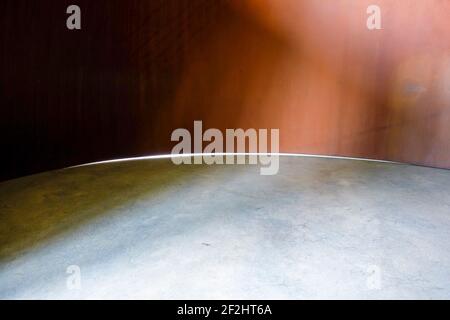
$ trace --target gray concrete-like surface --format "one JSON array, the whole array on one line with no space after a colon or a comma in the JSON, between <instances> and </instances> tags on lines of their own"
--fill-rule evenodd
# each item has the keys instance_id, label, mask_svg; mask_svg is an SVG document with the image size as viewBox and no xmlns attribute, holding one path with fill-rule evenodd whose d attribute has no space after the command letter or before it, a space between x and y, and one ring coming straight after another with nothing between
<instances>
[{"instance_id":1,"label":"gray concrete-like surface","mask_svg":"<svg viewBox=\"0 0 450 320\"><path fill-rule=\"evenodd\" d=\"M450 299L450 171L405 165L351 160L292 157L281 157L279 175L261 177L258 166L231 165L225 166L174 165L168 160L146 160L104 164L61 170L0 183L0 298L13 299L29 298L34 299L142 299L315 299L319 298L398 299Z\"/></svg>"}]
</instances>

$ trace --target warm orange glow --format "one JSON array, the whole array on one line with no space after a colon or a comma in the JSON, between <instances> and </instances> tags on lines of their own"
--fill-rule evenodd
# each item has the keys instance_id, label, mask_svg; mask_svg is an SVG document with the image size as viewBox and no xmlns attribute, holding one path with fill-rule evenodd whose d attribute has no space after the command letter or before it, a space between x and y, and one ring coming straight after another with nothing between
<instances>
[{"instance_id":1,"label":"warm orange glow","mask_svg":"<svg viewBox=\"0 0 450 320\"><path fill-rule=\"evenodd\" d=\"M169 113L177 117L166 126L166 131L179 126L186 126L200 118L208 127L227 128L280 128L281 152L293 152L352 156L403 161L450 168L450 88L450 21L448 17L450 2L440 1L385 0L376 2L382 9L382 30L369 31L366 26L366 8L373 2L344 0L339 1L291 0L241 0L232 2L232 12L186 57L188 62Z\"/></svg>"}]
</instances>

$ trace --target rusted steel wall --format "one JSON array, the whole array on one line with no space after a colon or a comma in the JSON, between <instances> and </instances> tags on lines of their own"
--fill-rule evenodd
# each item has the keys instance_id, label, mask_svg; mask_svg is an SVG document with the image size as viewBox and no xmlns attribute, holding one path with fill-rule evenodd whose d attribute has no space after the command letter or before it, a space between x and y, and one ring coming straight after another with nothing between
<instances>
[{"instance_id":1,"label":"rusted steel wall","mask_svg":"<svg viewBox=\"0 0 450 320\"><path fill-rule=\"evenodd\" d=\"M198 51L187 67L171 115L206 120L208 126L231 127L280 128L281 151L319 154L353 156L401 161L450 169L450 1L434 1L394 0L384 1L348 0L328 1L306 0L253 0L233 2L237 15L234 20L230 19ZM366 25L368 5L377 3L381 10L381 30L369 30Z\"/></svg>"},{"instance_id":2,"label":"rusted steel wall","mask_svg":"<svg viewBox=\"0 0 450 320\"><path fill-rule=\"evenodd\" d=\"M170 102L175 92L190 49L217 19L221 7L220 2L205 0L41 0L1 0L0 5L0 148L2 156L0 160L0 180L92 161L163 152L169 149L170 138L157 131L159 116ZM75 3L81 8L81 30L71 31L66 28L67 7ZM151 136L151 143L141 144L147 135Z\"/></svg>"},{"instance_id":3,"label":"rusted steel wall","mask_svg":"<svg viewBox=\"0 0 450 320\"><path fill-rule=\"evenodd\" d=\"M54 1L2 0L0 4L1 25L0 32L0 102L2 141L1 179L87 162L114 158L170 152L173 144L170 140L171 131L179 127L192 128L193 120L203 120L204 127L229 128L280 128L281 152L324 154L395 160L450 169L450 1L381 0L377 1L355 0L320 1L316 0L151 0L118 0L76 1L82 10L82 31L70 31L65 28L65 9L72 1ZM371 3L381 7L382 30L368 30L366 9Z\"/></svg>"}]
</instances>

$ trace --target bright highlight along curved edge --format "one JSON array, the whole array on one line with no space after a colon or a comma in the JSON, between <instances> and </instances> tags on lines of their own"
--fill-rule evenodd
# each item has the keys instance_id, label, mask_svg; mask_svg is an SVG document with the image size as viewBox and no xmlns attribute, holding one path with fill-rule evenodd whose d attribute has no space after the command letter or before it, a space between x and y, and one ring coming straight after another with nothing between
<instances>
[{"instance_id":1,"label":"bright highlight along curved edge","mask_svg":"<svg viewBox=\"0 0 450 320\"><path fill-rule=\"evenodd\" d=\"M95 165L103 164L124 162L133 161L150 160L155 159L166 159L179 158L192 157L215 156L269 156L292 157L322 158L329 159L354 160L359 161L364 161L384 163L397 164L406 164L404 163L392 161L372 159L352 157L319 155L309 154L283 153L191 153L189 154L173 154L141 156L108 160L94 162L72 166L67 168L74 168Z\"/></svg>"}]
</instances>

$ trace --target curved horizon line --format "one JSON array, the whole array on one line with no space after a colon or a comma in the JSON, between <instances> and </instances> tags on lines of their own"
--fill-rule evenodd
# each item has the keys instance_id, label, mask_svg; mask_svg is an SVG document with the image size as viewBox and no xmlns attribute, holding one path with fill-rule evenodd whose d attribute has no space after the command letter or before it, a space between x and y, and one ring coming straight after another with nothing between
<instances>
[{"instance_id":1,"label":"curved horizon line","mask_svg":"<svg viewBox=\"0 0 450 320\"><path fill-rule=\"evenodd\" d=\"M124 162L146 160L168 159L177 158L208 156L277 156L294 157L317 158L333 159L350 160L362 161L375 162L397 164L409 164L407 163L385 160L366 158L352 157L340 156L320 155L314 154L292 153L228 153L197 153L175 154L150 155L146 156L142 156L130 157L106 160L92 162L66 167L69 168L74 168L94 165L103 164Z\"/></svg>"}]
</instances>

